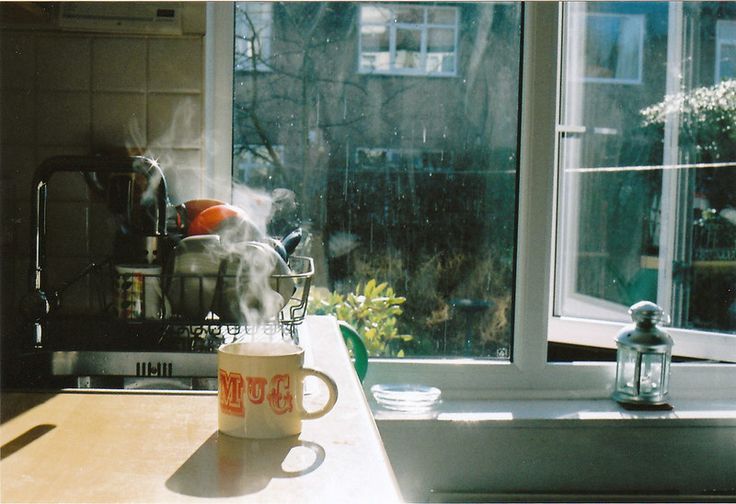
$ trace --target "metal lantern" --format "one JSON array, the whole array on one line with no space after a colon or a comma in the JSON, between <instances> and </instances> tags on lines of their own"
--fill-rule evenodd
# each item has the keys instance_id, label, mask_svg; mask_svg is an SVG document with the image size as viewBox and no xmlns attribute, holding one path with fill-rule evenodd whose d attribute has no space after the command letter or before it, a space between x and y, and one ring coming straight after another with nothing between
<instances>
[{"instance_id":1,"label":"metal lantern","mask_svg":"<svg viewBox=\"0 0 736 504\"><path fill-rule=\"evenodd\" d=\"M667 404L668 387L671 359L671 351L673 344L671 337L657 327L657 322L667 321L663 311L657 304L647 301L642 301L631 306L629 313L635 323L622 328L617 337L617 363L615 389L612 398L621 403L627 404L659 406Z\"/></svg>"}]
</instances>

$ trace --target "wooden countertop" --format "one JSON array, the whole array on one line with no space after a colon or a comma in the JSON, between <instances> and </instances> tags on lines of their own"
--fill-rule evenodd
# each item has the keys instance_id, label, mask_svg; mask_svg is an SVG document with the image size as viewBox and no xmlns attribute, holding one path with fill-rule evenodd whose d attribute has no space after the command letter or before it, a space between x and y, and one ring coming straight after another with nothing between
<instances>
[{"instance_id":1,"label":"wooden countertop","mask_svg":"<svg viewBox=\"0 0 736 504\"><path fill-rule=\"evenodd\" d=\"M329 373L338 384L339 397L334 409L321 419L304 422L301 436L271 441L246 441L218 434L217 428L217 395L210 393L61 392L57 393L7 392L2 393L0 436L0 501L5 502L173 502L235 500L239 502L401 502L400 494L377 429L333 318L310 317L308 321L315 367Z\"/></svg>"}]
</instances>

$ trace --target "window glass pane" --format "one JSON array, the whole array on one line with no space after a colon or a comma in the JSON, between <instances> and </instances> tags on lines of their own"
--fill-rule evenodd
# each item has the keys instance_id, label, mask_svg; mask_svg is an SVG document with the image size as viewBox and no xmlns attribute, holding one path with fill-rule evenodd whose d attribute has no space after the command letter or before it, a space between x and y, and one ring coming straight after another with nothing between
<instances>
[{"instance_id":1,"label":"window glass pane","mask_svg":"<svg viewBox=\"0 0 736 504\"><path fill-rule=\"evenodd\" d=\"M585 74L586 78L631 81L639 81L639 74L643 25L641 16L627 15L589 14L586 19L585 36Z\"/></svg>"},{"instance_id":2,"label":"window glass pane","mask_svg":"<svg viewBox=\"0 0 736 504\"><path fill-rule=\"evenodd\" d=\"M363 26L361 36L361 59L360 64L362 68L374 70L388 70L390 66L390 41L388 28L384 26Z\"/></svg>"},{"instance_id":3,"label":"window glass pane","mask_svg":"<svg viewBox=\"0 0 736 504\"><path fill-rule=\"evenodd\" d=\"M509 359L512 333L516 204L518 104L521 20L521 4L461 3L438 10L447 19L463 19L458 28L428 28L423 17L413 18L418 26L384 24L386 8L348 2L287 2L274 9L270 72L234 76L234 180L274 197L274 215L268 231L278 238L299 225L306 233L297 253L315 258L312 310L346 317L365 337L372 355L397 356L458 356ZM474 65L456 69L464 78L429 78L423 62L431 55L437 71L455 71L457 50L476 55ZM355 71L358 52L360 69L403 70L390 77ZM402 16L417 16L424 8L401 7ZM388 54L396 53L395 67L388 69Z\"/></svg>"},{"instance_id":4,"label":"window glass pane","mask_svg":"<svg viewBox=\"0 0 736 504\"><path fill-rule=\"evenodd\" d=\"M384 7L371 5L365 5L361 10L361 15L362 23L372 23L383 24L387 23L393 19L392 9Z\"/></svg>"},{"instance_id":5,"label":"window glass pane","mask_svg":"<svg viewBox=\"0 0 736 504\"><path fill-rule=\"evenodd\" d=\"M455 42L454 38L455 34L453 30L438 29L430 28L428 31L427 42L426 69L428 73L437 72L453 72L455 63L454 51L455 47Z\"/></svg>"},{"instance_id":6,"label":"window glass pane","mask_svg":"<svg viewBox=\"0 0 736 504\"><path fill-rule=\"evenodd\" d=\"M395 22L402 23L407 23L416 24L424 22L424 13L425 9L421 8L403 7L394 7L394 18Z\"/></svg>"},{"instance_id":7,"label":"window glass pane","mask_svg":"<svg viewBox=\"0 0 736 504\"><path fill-rule=\"evenodd\" d=\"M719 60L720 70L720 79L723 80L736 78L736 43L731 44L723 44L721 47L720 62Z\"/></svg>"},{"instance_id":8,"label":"window glass pane","mask_svg":"<svg viewBox=\"0 0 736 504\"><path fill-rule=\"evenodd\" d=\"M718 3L568 3L565 8L560 154L561 184L560 212L561 232L557 250L555 315L626 321L628 306L642 299L654 300L669 313L676 328L736 333L736 137L731 133L736 125L736 81L715 82L716 27L720 19L736 19L736 10ZM615 79L632 77L634 65L621 65L622 55L629 54L622 41L630 32L643 33L644 72L640 84L621 86ZM609 81L588 80L593 68ZM668 65L681 71L667 74Z\"/></svg>"},{"instance_id":9,"label":"window glass pane","mask_svg":"<svg viewBox=\"0 0 736 504\"><path fill-rule=\"evenodd\" d=\"M431 7L427 9L427 22L431 24L441 24L454 25L456 21L456 11L453 9Z\"/></svg>"},{"instance_id":10,"label":"window glass pane","mask_svg":"<svg viewBox=\"0 0 736 504\"><path fill-rule=\"evenodd\" d=\"M397 68L419 68L421 59L421 32L416 30L396 29L396 47L394 65Z\"/></svg>"}]
</instances>

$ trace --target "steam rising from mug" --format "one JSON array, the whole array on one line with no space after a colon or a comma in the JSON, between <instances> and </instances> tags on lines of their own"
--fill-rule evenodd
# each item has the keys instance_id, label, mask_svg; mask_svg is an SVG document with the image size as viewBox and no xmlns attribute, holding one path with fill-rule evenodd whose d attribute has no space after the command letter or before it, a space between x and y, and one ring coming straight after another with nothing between
<instances>
[{"instance_id":1,"label":"steam rising from mug","mask_svg":"<svg viewBox=\"0 0 736 504\"><path fill-rule=\"evenodd\" d=\"M213 253L220 255L226 275L218 280L218 292L214 304L215 312L220 311L224 317L254 325L260 325L276 317L295 289L293 279L273 278L272 274L283 275L290 273L288 266L272 248L256 241L267 238L267 226L272 215L273 203L270 194L237 184L233 189L232 204L227 206L231 214L214 229L206 229L208 233L215 233L220 236L220 244ZM188 169L170 155L171 149L153 149L148 146L176 146L182 141L204 145L199 118L198 107L194 102L185 100L172 112L171 117L160 117L156 120L168 125L157 139L146 138L135 118L131 119L128 130L130 141L125 144L130 152L138 152L157 160L163 169L166 177L179 182L170 184L172 196L177 196L178 188L183 193L194 190L191 184L182 184L190 172L197 174L197 193L206 187L214 187L213 181L199 180L202 171L195 167ZM191 193L178 195L180 200L186 200L185 196L198 197ZM218 305L217 299L224 300ZM217 147L208 145L210 149Z\"/></svg>"}]
</instances>

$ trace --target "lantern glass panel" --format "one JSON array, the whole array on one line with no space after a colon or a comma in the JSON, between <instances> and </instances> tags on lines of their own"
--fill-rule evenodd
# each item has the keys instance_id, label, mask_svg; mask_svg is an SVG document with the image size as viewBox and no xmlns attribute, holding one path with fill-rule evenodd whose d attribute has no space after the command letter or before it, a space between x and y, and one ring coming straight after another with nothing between
<instances>
[{"instance_id":1,"label":"lantern glass panel","mask_svg":"<svg viewBox=\"0 0 736 504\"><path fill-rule=\"evenodd\" d=\"M645 353L641 355L641 367L639 395L646 396L656 396L664 393L663 388L663 374L665 354L659 353Z\"/></svg>"},{"instance_id":2,"label":"lantern glass panel","mask_svg":"<svg viewBox=\"0 0 736 504\"><path fill-rule=\"evenodd\" d=\"M633 349L625 347L619 346L618 353L617 377L616 390L629 395L637 395L636 373L637 357L638 353Z\"/></svg>"}]
</instances>

